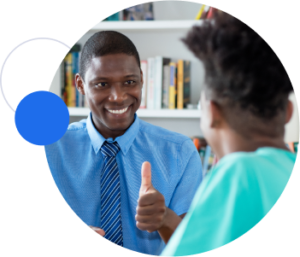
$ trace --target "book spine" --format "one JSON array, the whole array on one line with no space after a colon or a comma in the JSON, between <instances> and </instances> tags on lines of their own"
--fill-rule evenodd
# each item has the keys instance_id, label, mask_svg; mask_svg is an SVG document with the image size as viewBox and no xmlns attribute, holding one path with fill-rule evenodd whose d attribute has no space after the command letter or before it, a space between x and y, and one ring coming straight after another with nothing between
<instances>
[{"instance_id":1,"label":"book spine","mask_svg":"<svg viewBox=\"0 0 300 257\"><path fill-rule=\"evenodd\" d=\"M212 7L210 7L208 12L207 15L207 19L211 19L214 15L214 13L216 9Z\"/></svg>"},{"instance_id":2,"label":"book spine","mask_svg":"<svg viewBox=\"0 0 300 257\"><path fill-rule=\"evenodd\" d=\"M154 100L155 104L154 105L154 109L161 109L162 103L162 80L163 62L163 57L159 56L155 57L155 73L154 92Z\"/></svg>"},{"instance_id":3,"label":"book spine","mask_svg":"<svg viewBox=\"0 0 300 257\"><path fill-rule=\"evenodd\" d=\"M195 19L198 20L200 19L204 11L205 7L205 5L202 5L201 8L198 13Z\"/></svg>"},{"instance_id":4,"label":"book spine","mask_svg":"<svg viewBox=\"0 0 300 257\"><path fill-rule=\"evenodd\" d=\"M295 153L294 144L293 142L289 142L288 145L289 148L291 152Z\"/></svg>"},{"instance_id":5,"label":"book spine","mask_svg":"<svg viewBox=\"0 0 300 257\"><path fill-rule=\"evenodd\" d=\"M73 104L74 106L79 107L79 93L76 87L75 76L78 72L78 57L79 53L77 52L72 52L72 82L73 90L72 88Z\"/></svg>"},{"instance_id":6,"label":"book spine","mask_svg":"<svg viewBox=\"0 0 300 257\"><path fill-rule=\"evenodd\" d=\"M148 81L147 90L147 109L154 109L154 83L155 73L154 75L155 69L155 59L153 58L148 58L147 62L148 62Z\"/></svg>"},{"instance_id":7,"label":"book spine","mask_svg":"<svg viewBox=\"0 0 300 257\"><path fill-rule=\"evenodd\" d=\"M147 61L146 60L142 60L141 63L141 68L143 75L143 82L142 95L141 104L139 108L141 109L145 109L147 106L147 67L148 69L147 65Z\"/></svg>"},{"instance_id":8,"label":"book spine","mask_svg":"<svg viewBox=\"0 0 300 257\"><path fill-rule=\"evenodd\" d=\"M176 67L175 65L175 77L174 81L175 87L175 109L177 109L177 103L178 89L177 90L178 86L178 82L177 77L178 68L177 63L175 63Z\"/></svg>"},{"instance_id":9,"label":"book spine","mask_svg":"<svg viewBox=\"0 0 300 257\"><path fill-rule=\"evenodd\" d=\"M183 78L184 66L184 62L183 60L179 60L178 62L177 79L177 109L183 109L183 85L184 83Z\"/></svg>"},{"instance_id":10,"label":"book spine","mask_svg":"<svg viewBox=\"0 0 300 257\"><path fill-rule=\"evenodd\" d=\"M183 86L183 107L186 108L187 108L187 105L191 102L190 99L191 99L190 96L191 87L190 85L191 69L191 65L190 61L184 61L184 72L183 77L184 81Z\"/></svg>"},{"instance_id":11,"label":"book spine","mask_svg":"<svg viewBox=\"0 0 300 257\"><path fill-rule=\"evenodd\" d=\"M65 58L65 62L66 82L66 95L67 105L68 107L72 107L72 87L73 89L72 82L72 54L70 53L69 52Z\"/></svg>"},{"instance_id":12,"label":"book spine","mask_svg":"<svg viewBox=\"0 0 300 257\"><path fill-rule=\"evenodd\" d=\"M65 59L64 59L60 66L60 75L61 79L60 77L61 89L61 97L65 103L66 104L67 104L66 93L66 80L65 63Z\"/></svg>"},{"instance_id":13,"label":"book spine","mask_svg":"<svg viewBox=\"0 0 300 257\"><path fill-rule=\"evenodd\" d=\"M83 107L82 95L78 90L79 100L79 107ZM81 51L79 51L78 54L77 69L77 73L79 73L79 65L81 53Z\"/></svg>"},{"instance_id":14,"label":"book spine","mask_svg":"<svg viewBox=\"0 0 300 257\"><path fill-rule=\"evenodd\" d=\"M164 65L163 72L163 84L162 101L162 107L165 108L169 108L169 96L170 78L170 65Z\"/></svg>"},{"instance_id":15,"label":"book spine","mask_svg":"<svg viewBox=\"0 0 300 257\"><path fill-rule=\"evenodd\" d=\"M205 154L203 164L203 177L207 174L209 166L209 159L211 152L211 148L208 146L206 146Z\"/></svg>"},{"instance_id":16,"label":"book spine","mask_svg":"<svg viewBox=\"0 0 300 257\"><path fill-rule=\"evenodd\" d=\"M297 155L298 151L298 147L299 143L298 142L294 142L294 151Z\"/></svg>"},{"instance_id":17,"label":"book spine","mask_svg":"<svg viewBox=\"0 0 300 257\"><path fill-rule=\"evenodd\" d=\"M172 62L170 64L170 78L169 95L169 109L175 109L175 74L176 64Z\"/></svg>"}]
</instances>

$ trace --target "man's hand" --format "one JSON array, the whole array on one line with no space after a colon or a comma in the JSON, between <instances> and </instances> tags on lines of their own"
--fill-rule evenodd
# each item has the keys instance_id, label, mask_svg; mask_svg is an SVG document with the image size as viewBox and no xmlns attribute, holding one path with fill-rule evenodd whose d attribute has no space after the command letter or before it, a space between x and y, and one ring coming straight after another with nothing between
<instances>
[{"instance_id":1,"label":"man's hand","mask_svg":"<svg viewBox=\"0 0 300 257\"><path fill-rule=\"evenodd\" d=\"M103 229L96 227L92 226L88 226L95 231L97 233L102 236L104 236L105 235L105 231Z\"/></svg>"},{"instance_id":2,"label":"man's hand","mask_svg":"<svg viewBox=\"0 0 300 257\"><path fill-rule=\"evenodd\" d=\"M139 193L138 205L136 209L137 213L135 217L136 221L136 226L141 230L147 230L148 232L152 232L157 230L161 228L164 224L167 211L165 204L164 196L158 191L153 187L151 180L151 166L149 162L143 162L141 173L142 177L141 185Z\"/></svg>"}]
</instances>

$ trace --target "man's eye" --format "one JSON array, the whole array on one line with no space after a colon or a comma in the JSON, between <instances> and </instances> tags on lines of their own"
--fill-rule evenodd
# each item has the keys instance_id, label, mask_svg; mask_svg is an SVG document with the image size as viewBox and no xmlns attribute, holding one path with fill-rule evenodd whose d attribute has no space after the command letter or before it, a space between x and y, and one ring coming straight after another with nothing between
<instances>
[{"instance_id":1,"label":"man's eye","mask_svg":"<svg viewBox=\"0 0 300 257\"><path fill-rule=\"evenodd\" d=\"M103 87L107 86L107 83L105 82L101 82L97 84L96 83L96 87Z\"/></svg>"},{"instance_id":2,"label":"man's eye","mask_svg":"<svg viewBox=\"0 0 300 257\"><path fill-rule=\"evenodd\" d=\"M124 83L130 85L131 85L135 83L135 81L131 80L129 80Z\"/></svg>"}]
</instances>

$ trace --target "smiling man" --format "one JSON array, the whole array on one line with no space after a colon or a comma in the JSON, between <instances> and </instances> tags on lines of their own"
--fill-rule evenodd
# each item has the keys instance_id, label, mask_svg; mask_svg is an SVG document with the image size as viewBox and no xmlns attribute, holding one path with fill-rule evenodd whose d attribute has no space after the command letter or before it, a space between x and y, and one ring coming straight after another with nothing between
<instances>
[{"instance_id":1,"label":"smiling man","mask_svg":"<svg viewBox=\"0 0 300 257\"><path fill-rule=\"evenodd\" d=\"M194 194L202 179L201 164L200 158L191 140L187 137L147 123L139 119L135 114L140 105L143 81L139 55L134 45L126 36L114 31L103 31L95 34L87 41L83 48L80 59L80 72L75 76L77 88L86 98L91 111L87 119L70 125L65 135L57 142L45 147L49 166L55 181L64 198L77 215L88 225L97 229L98 233L116 244L142 253L159 254L184 216L188 209Z\"/></svg>"}]
</instances>

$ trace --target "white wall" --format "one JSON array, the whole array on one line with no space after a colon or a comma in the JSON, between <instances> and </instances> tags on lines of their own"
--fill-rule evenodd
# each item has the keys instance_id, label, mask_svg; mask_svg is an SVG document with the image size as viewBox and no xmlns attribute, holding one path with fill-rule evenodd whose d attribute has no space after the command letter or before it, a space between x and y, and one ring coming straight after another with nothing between
<instances>
[{"instance_id":1,"label":"white wall","mask_svg":"<svg viewBox=\"0 0 300 257\"><path fill-rule=\"evenodd\" d=\"M286 125L285 130L285 142L299 142L299 112L296 98L295 94L291 94L290 96L290 100L292 101L294 108L293 116L292 117L289 123Z\"/></svg>"}]
</instances>

